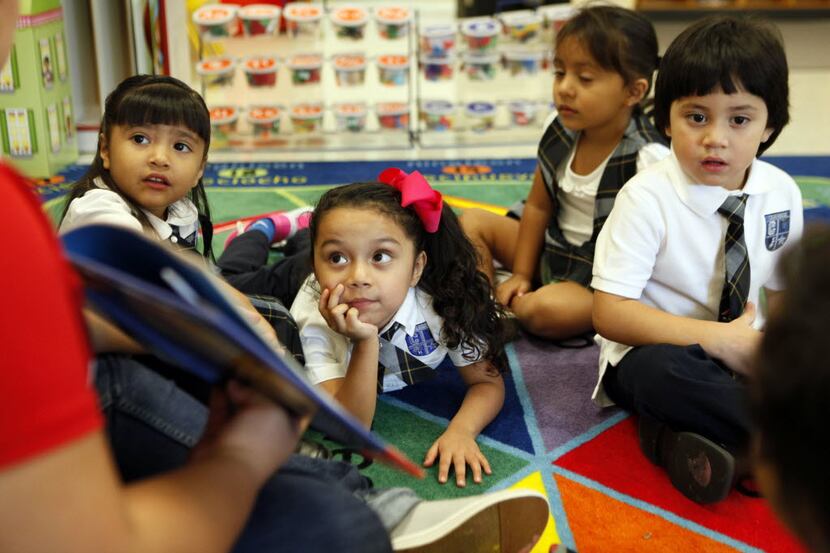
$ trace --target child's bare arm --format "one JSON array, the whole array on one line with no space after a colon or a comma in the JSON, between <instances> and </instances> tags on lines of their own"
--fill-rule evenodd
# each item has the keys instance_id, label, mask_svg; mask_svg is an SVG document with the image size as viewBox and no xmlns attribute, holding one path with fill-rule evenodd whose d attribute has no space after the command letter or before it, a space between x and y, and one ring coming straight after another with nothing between
<instances>
[{"instance_id":1,"label":"child's bare arm","mask_svg":"<svg viewBox=\"0 0 830 553\"><path fill-rule=\"evenodd\" d=\"M491 475L491 469L487 460L480 450L475 440L481 430L495 418L501 410L504 399L504 383L501 375L494 371L488 361L481 361L458 369L469 387L461 406L443 434L432 444L424 459L424 466L431 466L439 459L439 482L443 483L447 481L450 469L454 469L457 486L464 487L466 483L465 475L467 464L471 469L474 482L480 483L482 471Z\"/></svg>"},{"instance_id":2,"label":"child's bare arm","mask_svg":"<svg viewBox=\"0 0 830 553\"><path fill-rule=\"evenodd\" d=\"M593 308L593 324L598 333L609 340L633 346L660 344L686 345L699 344L708 354L721 360L734 371L745 374L749 372L753 356L760 341L761 334L751 326L755 316L755 306L749 302L742 316L729 323L700 320L674 315L646 305L636 300L595 290Z\"/></svg>"},{"instance_id":3,"label":"child's bare arm","mask_svg":"<svg viewBox=\"0 0 830 553\"><path fill-rule=\"evenodd\" d=\"M553 205L544 184L539 167L537 167L531 189L524 208L520 224L513 266L513 276L497 288L496 297L499 302L508 306L513 297L522 294L530 289L530 284L536 271L544 239L544 231L548 224L553 209Z\"/></svg>"}]
</instances>

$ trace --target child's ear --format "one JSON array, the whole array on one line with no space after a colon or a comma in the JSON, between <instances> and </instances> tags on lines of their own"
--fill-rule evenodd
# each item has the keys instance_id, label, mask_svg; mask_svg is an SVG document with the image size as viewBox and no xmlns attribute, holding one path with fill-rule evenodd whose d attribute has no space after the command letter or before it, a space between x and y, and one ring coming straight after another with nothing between
<instances>
[{"instance_id":1,"label":"child's ear","mask_svg":"<svg viewBox=\"0 0 830 553\"><path fill-rule=\"evenodd\" d=\"M108 170L110 169L110 162L108 146L106 137L104 133L99 133L99 154L102 160L103 167Z\"/></svg>"},{"instance_id":2,"label":"child's ear","mask_svg":"<svg viewBox=\"0 0 830 553\"><path fill-rule=\"evenodd\" d=\"M630 108L640 103L644 98L648 90L649 83L647 79L643 78L639 78L629 85L628 86L629 96L626 101L626 103Z\"/></svg>"},{"instance_id":3,"label":"child's ear","mask_svg":"<svg viewBox=\"0 0 830 553\"><path fill-rule=\"evenodd\" d=\"M197 174L192 188L195 188L198 184L199 181L202 177L203 176L207 161L206 157L202 162Z\"/></svg>"},{"instance_id":4,"label":"child's ear","mask_svg":"<svg viewBox=\"0 0 830 553\"><path fill-rule=\"evenodd\" d=\"M771 128L766 128L761 138L761 143L766 143L770 137L774 132L775 129Z\"/></svg>"},{"instance_id":5,"label":"child's ear","mask_svg":"<svg viewBox=\"0 0 830 553\"><path fill-rule=\"evenodd\" d=\"M411 280L410 287L416 287L422 275L427 262L427 256L425 252L421 251L416 256Z\"/></svg>"}]
</instances>

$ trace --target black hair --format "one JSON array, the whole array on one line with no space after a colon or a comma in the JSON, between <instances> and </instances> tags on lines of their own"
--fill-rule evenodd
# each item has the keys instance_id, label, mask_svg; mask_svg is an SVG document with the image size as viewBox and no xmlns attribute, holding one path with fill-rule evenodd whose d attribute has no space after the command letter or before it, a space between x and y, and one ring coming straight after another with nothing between
<instances>
[{"instance_id":1,"label":"black hair","mask_svg":"<svg viewBox=\"0 0 830 553\"><path fill-rule=\"evenodd\" d=\"M651 88L653 75L659 64L657 37L652 23L642 15L634 11L615 6L597 5L583 8L575 16L568 20L556 35L555 44L556 49L566 40L575 39L587 50L602 68L618 73L627 85L642 77L648 80L648 86L644 99Z\"/></svg>"},{"instance_id":2,"label":"black hair","mask_svg":"<svg viewBox=\"0 0 830 553\"><path fill-rule=\"evenodd\" d=\"M807 229L801 242L781 260L780 268L784 273L786 287L780 305L775 305L765 328L754 374L751 380L751 406L758 437L760 459L771 466L778 481L777 506L787 522L813 551L830 551L830 481L827 477L827 455L830 451L830 433L827 426L830 415L830 364L825 347L830 319L830 240L830 224Z\"/></svg>"},{"instance_id":3,"label":"black hair","mask_svg":"<svg viewBox=\"0 0 830 553\"><path fill-rule=\"evenodd\" d=\"M768 113L767 128L774 129L768 140L760 144L757 155L761 154L773 144L789 120L788 65L780 33L772 24L752 17L722 16L710 16L695 23L682 32L670 45L663 56L656 82L654 113L656 126L663 133L669 127L671 105L677 100L685 97L706 95L719 87L728 95L741 89L764 100Z\"/></svg>"},{"instance_id":4,"label":"black hair","mask_svg":"<svg viewBox=\"0 0 830 553\"><path fill-rule=\"evenodd\" d=\"M123 80L106 98L96 154L87 172L70 188L61 217L62 222L73 199L81 197L88 191L95 188L94 179L99 176L109 188L120 195L132 210L145 229L151 229L148 218L135 202L124 193L113 180L109 170L105 168L100 152L103 140L109 141L113 127L117 125L138 126L148 124L161 124L187 127L204 141L206 158L210 143L210 118L208 109L202 97L182 81L169 76L149 75L136 75ZM191 189L188 196L197 208L203 239L203 255L207 258L213 258L212 245L213 229L208 201L201 177L196 186Z\"/></svg>"},{"instance_id":5,"label":"black hair","mask_svg":"<svg viewBox=\"0 0 830 553\"><path fill-rule=\"evenodd\" d=\"M401 207L401 192L389 185L378 182L361 182L332 188L320 197L310 223L311 253L313 263L314 247L319 227L328 212L337 208L372 209L390 218L401 227L414 244L416 254L422 251L426 253L427 259L418 287L431 296L435 312L443 318L442 339L450 349L461 346L463 356L470 361L480 358L489 360L498 369L504 369L504 347L508 337L503 308L493 299L492 288L488 279L478 268L476 250L464 233L456 215L448 205L444 202L438 231L428 234L412 206Z\"/></svg>"}]
</instances>

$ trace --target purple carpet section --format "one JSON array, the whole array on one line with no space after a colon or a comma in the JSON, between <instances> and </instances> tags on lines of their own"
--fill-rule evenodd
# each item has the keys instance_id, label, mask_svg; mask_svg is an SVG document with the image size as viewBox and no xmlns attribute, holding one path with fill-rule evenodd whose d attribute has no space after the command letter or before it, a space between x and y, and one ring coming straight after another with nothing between
<instances>
[{"instance_id":1,"label":"purple carpet section","mask_svg":"<svg viewBox=\"0 0 830 553\"><path fill-rule=\"evenodd\" d=\"M587 431L616 413L616 409L602 410L589 400L597 378L599 348L595 345L579 349L562 348L550 342L525 336L514 344L518 359L521 366L524 380L535 414L538 429L547 451L553 450Z\"/></svg>"}]
</instances>

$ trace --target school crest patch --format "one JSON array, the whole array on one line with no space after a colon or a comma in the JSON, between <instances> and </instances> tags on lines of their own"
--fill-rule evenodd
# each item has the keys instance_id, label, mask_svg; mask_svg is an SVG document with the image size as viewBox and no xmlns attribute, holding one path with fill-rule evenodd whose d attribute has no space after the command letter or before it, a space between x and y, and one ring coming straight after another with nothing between
<instances>
[{"instance_id":1,"label":"school crest patch","mask_svg":"<svg viewBox=\"0 0 830 553\"><path fill-rule=\"evenodd\" d=\"M765 243L767 250L772 251L776 250L782 246L787 240L790 228L790 210L765 215Z\"/></svg>"},{"instance_id":2,"label":"school crest patch","mask_svg":"<svg viewBox=\"0 0 830 553\"><path fill-rule=\"evenodd\" d=\"M432 335L427 323L425 322L418 324L415 328L415 334L411 336L407 334L405 338L407 346L411 354L417 356L425 356L434 351L438 346Z\"/></svg>"}]
</instances>

